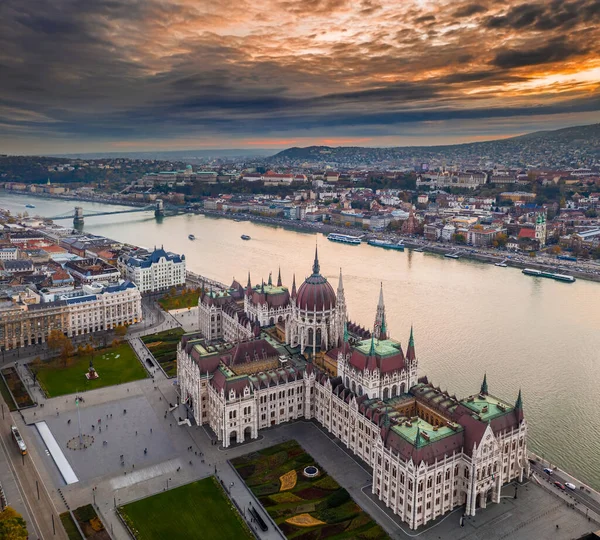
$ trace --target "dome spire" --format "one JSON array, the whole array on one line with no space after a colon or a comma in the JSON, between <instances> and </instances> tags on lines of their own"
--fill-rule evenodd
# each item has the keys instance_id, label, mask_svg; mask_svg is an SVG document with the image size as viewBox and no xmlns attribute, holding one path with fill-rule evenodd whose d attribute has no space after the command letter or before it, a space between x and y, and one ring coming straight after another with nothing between
<instances>
[{"instance_id":1,"label":"dome spire","mask_svg":"<svg viewBox=\"0 0 600 540\"><path fill-rule=\"evenodd\" d=\"M318 257L318 246L316 246L315 249L315 257L313 265L313 275L319 275L320 273L320 267Z\"/></svg>"},{"instance_id":2,"label":"dome spire","mask_svg":"<svg viewBox=\"0 0 600 540\"><path fill-rule=\"evenodd\" d=\"M381 337L381 333L382 333L385 322L385 308L383 294L383 290L382 283L380 283L380 291L378 303L377 307L374 327L374 331L377 339L387 339Z\"/></svg>"}]
</instances>

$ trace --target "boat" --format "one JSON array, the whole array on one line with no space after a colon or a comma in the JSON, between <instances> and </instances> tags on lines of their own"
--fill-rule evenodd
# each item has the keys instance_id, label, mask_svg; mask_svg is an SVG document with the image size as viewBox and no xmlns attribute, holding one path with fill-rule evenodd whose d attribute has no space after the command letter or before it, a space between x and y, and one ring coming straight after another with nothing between
<instances>
[{"instance_id":1,"label":"boat","mask_svg":"<svg viewBox=\"0 0 600 540\"><path fill-rule=\"evenodd\" d=\"M193 234L189 234L191 235L188 235L188 238L191 240L195 240L195 236Z\"/></svg>"},{"instance_id":2,"label":"boat","mask_svg":"<svg viewBox=\"0 0 600 540\"><path fill-rule=\"evenodd\" d=\"M413 249L414 252L418 252L420 253L424 252L424 249L422 248L417 248Z\"/></svg>"},{"instance_id":3,"label":"boat","mask_svg":"<svg viewBox=\"0 0 600 540\"><path fill-rule=\"evenodd\" d=\"M327 237L328 240L336 242L344 243L352 245L358 245L362 242L360 237L342 234L334 233L330 233Z\"/></svg>"},{"instance_id":4,"label":"boat","mask_svg":"<svg viewBox=\"0 0 600 540\"><path fill-rule=\"evenodd\" d=\"M375 239L371 239L373 240L368 240L368 244L372 246L378 247L382 247L387 249L391 249L395 250L404 251L403 239L396 243L382 240Z\"/></svg>"},{"instance_id":5,"label":"boat","mask_svg":"<svg viewBox=\"0 0 600 540\"><path fill-rule=\"evenodd\" d=\"M456 253L447 253L443 255L447 258L458 259L460 258L460 255Z\"/></svg>"},{"instance_id":6,"label":"boat","mask_svg":"<svg viewBox=\"0 0 600 540\"><path fill-rule=\"evenodd\" d=\"M542 271L535 269L526 268L522 270L523 275L524 274L536 277L541 277L548 278L563 282L572 283L576 281L575 277L568 275L555 273Z\"/></svg>"},{"instance_id":7,"label":"boat","mask_svg":"<svg viewBox=\"0 0 600 540\"><path fill-rule=\"evenodd\" d=\"M241 234L241 239L246 240L250 240L251 238L251 237L245 234L243 234L242 236Z\"/></svg>"},{"instance_id":8,"label":"boat","mask_svg":"<svg viewBox=\"0 0 600 540\"><path fill-rule=\"evenodd\" d=\"M26 204L25 207L28 208L36 208L36 206L32 204Z\"/></svg>"},{"instance_id":9,"label":"boat","mask_svg":"<svg viewBox=\"0 0 600 540\"><path fill-rule=\"evenodd\" d=\"M495 266L499 267L503 267L504 268L508 266L506 263L502 262L497 262L499 263L495 263Z\"/></svg>"}]
</instances>

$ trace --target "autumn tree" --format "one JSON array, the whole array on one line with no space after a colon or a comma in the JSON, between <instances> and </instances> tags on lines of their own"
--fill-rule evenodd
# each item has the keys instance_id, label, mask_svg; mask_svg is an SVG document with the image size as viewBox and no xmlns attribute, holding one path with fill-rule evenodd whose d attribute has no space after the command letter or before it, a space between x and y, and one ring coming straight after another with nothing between
<instances>
[{"instance_id":1,"label":"autumn tree","mask_svg":"<svg viewBox=\"0 0 600 540\"><path fill-rule=\"evenodd\" d=\"M25 521L19 513L9 506L7 506L0 514L0 537L4 540L27 540L28 537L26 525Z\"/></svg>"},{"instance_id":2,"label":"autumn tree","mask_svg":"<svg viewBox=\"0 0 600 540\"><path fill-rule=\"evenodd\" d=\"M74 352L74 347L71 339L66 336L58 330L51 331L47 340L48 346L52 351L58 351L60 357L63 362L64 366L66 366L68 359Z\"/></svg>"},{"instance_id":3,"label":"autumn tree","mask_svg":"<svg viewBox=\"0 0 600 540\"><path fill-rule=\"evenodd\" d=\"M119 338L124 338L127 333L128 329L126 325L119 325L114 328L115 335Z\"/></svg>"}]
</instances>

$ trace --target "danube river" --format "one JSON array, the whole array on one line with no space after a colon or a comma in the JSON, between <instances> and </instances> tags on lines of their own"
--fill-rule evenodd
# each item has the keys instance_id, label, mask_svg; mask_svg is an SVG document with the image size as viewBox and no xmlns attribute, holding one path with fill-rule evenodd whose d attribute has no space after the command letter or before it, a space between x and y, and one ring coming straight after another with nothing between
<instances>
[{"instance_id":1,"label":"danube river","mask_svg":"<svg viewBox=\"0 0 600 540\"><path fill-rule=\"evenodd\" d=\"M523 275L520 270L421 253L389 251L366 245L350 246L328 242L323 235L304 233L245 222L188 215L164 218L160 223L146 213L87 218L83 230L150 248L157 246L186 255L188 270L228 283L235 277L245 286L249 270L254 284L267 279L271 271L275 280L280 266L284 284L291 286L293 271L298 285L310 274L315 246L318 242L321 270L336 289L341 266L350 319L368 327L373 324L381 281L383 285L389 333L405 347L412 323L421 374L426 374L432 382L460 397L476 393L486 372L490 392L513 403L522 387L525 413L530 429L530 448L553 463L600 489L600 284L582 280L569 284ZM28 212L54 217L73 208L75 202L2 195L0 205L14 212L24 212L24 204L31 201L37 208ZM83 212L116 207L82 202ZM240 240L241 233L251 235L252 241ZM195 234L195 242L188 239L188 234Z\"/></svg>"}]
</instances>

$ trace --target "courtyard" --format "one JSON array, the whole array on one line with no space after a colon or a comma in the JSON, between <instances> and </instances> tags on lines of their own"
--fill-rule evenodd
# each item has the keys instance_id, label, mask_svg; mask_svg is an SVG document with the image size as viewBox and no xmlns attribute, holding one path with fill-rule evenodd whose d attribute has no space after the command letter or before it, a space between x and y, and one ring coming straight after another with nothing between
<instances>
[{"instance_id":1,"label":"courtyard","mask_svg":"<svg viewBox=\"0 0 600 540\"><path fill-rule=\"evenodd\" d=\"M62 359L58 358L47 362L43 362L36 366L37 380L48 397L55 397L125 383L145 378L148 375L128 343L124 342L117 345L75 355L67 359L66 367ZM90 360L93 360L94 367L99 376L97 379L89 380L85 376L88 371Z\"/></svg>"},{"instance_id":2,"label":"courtyard","mask_svg":"<svg viewBox=\"0 0 600 540\"><path fill-rule=\"evenodd\" d=\"M240 540L253 538L251 533L215 478L213 476L127 504L119 508L119 512L138 540L161 540L167 538L174 540L212 539L227 540Z\"/></svg>"}]
</instances>

